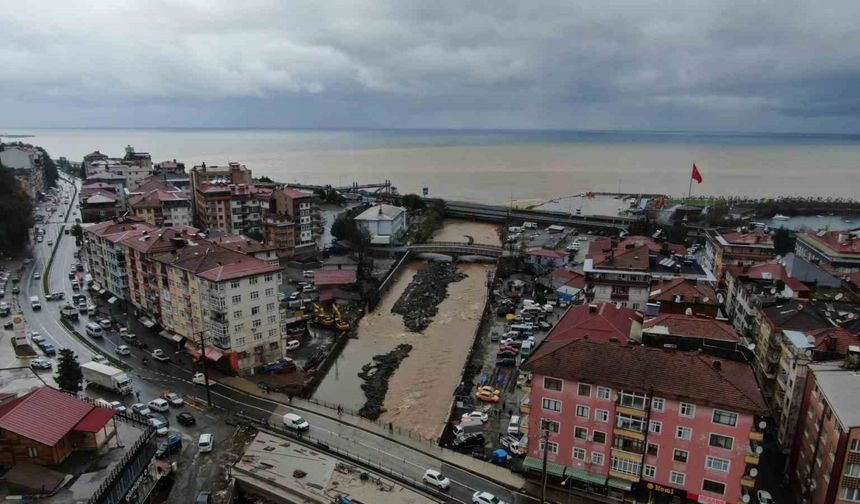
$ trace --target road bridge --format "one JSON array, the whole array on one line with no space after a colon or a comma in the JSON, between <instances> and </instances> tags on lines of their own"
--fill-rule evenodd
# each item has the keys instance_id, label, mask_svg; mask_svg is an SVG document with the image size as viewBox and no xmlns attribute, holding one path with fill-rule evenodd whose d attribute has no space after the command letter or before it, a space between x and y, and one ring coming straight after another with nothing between
<instances>
[{"instance_id":1,"label":"road bridge","mask_svg":"<svg viewBox=\"0 0 860 504\"><path fill-rule=\"evenodd\" d=\"M546 225L554 224L595 230L618 231L627 231L630 225L641 219L637 217L621 216L576 216L563 212L518 209L505 206L483 204L458 201L446 201L446 214L450 217L468 218L493 222L528 221Z\"/></svg>"}]
</instances>

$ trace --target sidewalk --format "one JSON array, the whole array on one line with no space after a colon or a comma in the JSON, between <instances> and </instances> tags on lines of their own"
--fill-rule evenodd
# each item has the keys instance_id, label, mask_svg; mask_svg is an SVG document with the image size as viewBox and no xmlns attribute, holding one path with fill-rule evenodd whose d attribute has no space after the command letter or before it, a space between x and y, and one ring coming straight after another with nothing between
<instances>
[{"instance_id":1,"label":"sidewalk","mask_svg":"<svg viewBox=\"0 0 860 504\"><path fill-rule=\"evenodd\" d=\"M443 448L428 440L408 436L400 433L396 427L392 431L376 422L344 412L339 417L335 410L314 403L307 400L294 397L291 402L288 395L275 392L267 394L260 390L253 382L237 377L228 377L219 380L219 383L258 397L268 399L304 411L316 414L388 439L391 441L423 453L453 466L491 480L510 489L518 491L525 486L526 480L521 476L501 467Z\"/></svg>"}]
</instances>

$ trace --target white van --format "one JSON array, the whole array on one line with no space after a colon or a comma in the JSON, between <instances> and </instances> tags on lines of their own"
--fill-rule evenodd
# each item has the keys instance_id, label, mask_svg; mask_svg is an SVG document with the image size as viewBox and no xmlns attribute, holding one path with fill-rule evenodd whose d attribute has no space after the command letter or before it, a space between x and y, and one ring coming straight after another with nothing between
<instances>
[{"instance_id":1,"label":"white van","mask_svg":"<svg viewBox=\"0 0 860 504\"><path fill-rule=\"evenodd\" d=\"M507 432L510 434L520 434L520 415L513 415L510 419L507 428Z\"/></svg>"},{"instance_id":2,"label":"white van","mask_svg":"<svg viewBox=\"0 0 860 504\"><path fill-rule=\"evenodd\" d=\"M293 413L288 413L283 416L283 420L285 427L292 430L301 431L305 431L309 429L309 423L300 416Z\"/></svg>"},{"instance_id":3,"label":"white van","mask_svg":"<svg viewBox=\"0 0 860 504\"><path fill-rule=\"evenodd\" d=\"M86 325L86 333L89 337L98 338L103 336L103 330L97 323L91 322Z\"/></svg>"},{"instance_id":4,"label":"white van","mask_svg":"<svg viewBox=\"0 0 860 504\"><path fill-rule=\"evenodd\" d=\"M198 442L198 449L200 453L207 453L213 451L214 442L214 438L213 434L209 433L205 433L200 435Z\"/></svg>"},{"instance_id":5,"label":"white van","mask_svg":"<svg viewBox=\"0 0 860 504\"><path fill-rule=\"evenodd\" d=\"M38 296L31 296L30 299L31 307L34 311L41 310L41 304Z\"/></svg>"}]
</instances>

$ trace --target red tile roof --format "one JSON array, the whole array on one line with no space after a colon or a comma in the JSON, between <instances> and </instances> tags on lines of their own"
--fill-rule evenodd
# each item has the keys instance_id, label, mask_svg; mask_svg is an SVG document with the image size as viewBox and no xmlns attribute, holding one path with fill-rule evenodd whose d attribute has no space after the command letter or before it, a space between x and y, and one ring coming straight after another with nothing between
<instances>
[{"instance_id":1,"label":"red tile roof","mask_svg":"<svg viewBox=\"0 0 860 504\"><path fill-rule=\"evenodd\" d=\"M656 301L673 303L676 295L683 296L682 303L693 303L695 298L698 297L697 304L715 305L719 304L716 298L716 293L713 287L705 283L682 278L676 278L667 280L657 280L652 282L649 301Z\"/></svg>"},{"instance_id":2,"label":"red tile roof","mask_svg":"<svg viewBox=\"0 0 860 504\"><path fill-rule=\"evenodd\" d=\"M314 197L314 195L312 192L304 191L297 189L289 187L284 187L279 189L281 191L287 196L293 199L298 199Z\"/></svg>"},{"instance_id":3,"label":"red tile roof","mask_svg":"<svg viewBox=\"0 0 860 504\"><path fill-rule=\"evenodd\" d=\"M586 285L586 280L583 274L568 270L564 268L558 268L552 272L552 276L563 281L563 285L577 288L584 289Z\"/></svg>"},{"instance_id":4,"label":"red tile roof","mask_svg":"<svg viewBox=\"0 0 860 504\"><path fill-rule=\"evenodd\" d=\"M560 258L565 258L570 255L566 252L553 250L540 248L535 249L528 250L528 255L533 256L541 257Z\"/></svg>"},{"instance_id":5,"label":"red tile roof","mask_svg":"<svg viewBox=\"0 0 860 504\"><path fill-rule=\"evenodd\" d=\"M356 282L356 272L349 270L337 270L333 271L314 271L314 284L318 287L326 286L347 285L352 284Z\"/></svg>"},{"instance_id":6,"label":"red tile roof","mask_svg":"<svg viewBox=\"0 0 860 504\"><path fill-rule=\"evenodd\" d=\"M610 303L601 303L592 308L593 305L579 305L568 310L551 330L547 336L547 341L567 341L573 339L581 339L587 337L591 340L608 341L612 338L617 338L621 343L629 340L632 324L641 322L643 317L640 313L628 308L619 308Z\"/></svg>"},{"instance_id":7,"label":"red tile roof","mask_svg":"<svg viewBox=\"0 0 860 504\"><path fill-rule=\"evenodd\" d=\"M283 268L229 249L205 240L190 243L174 251L162 253L153 256L154 260L171 265L192 273L204 279L217 282L279 271Z\"/></svg>"},{"instance_id":8,"label":"red tile roof","mask_svg":"<svg viewBox=\"0 0 860 504\"><path fill-rule=\"evenodd\" d=\"M174 227L157 229L152 232L147 232L126 236L120 241L124 245L143 253L158 253L176 249L180 244L173 240L173 238L185 238L183 239L195 238L199 230L196 228L185 226Z\"/></svg>"},{"instance_id":9,"label":"red tile roof","mask_svg":"<svg viewBox=\"0 0 860 504\"><path fill-rule=\"evenodd\" d=\"M736 278L746 278L760 280L781 280L790 288L796 292L804 292L812 290L799 280L789 276L785 268L775 260L770 261L749 266L732 265L726 268L727 273Z\"/></svg>"},{"instance_id":10,"label":"red tile roof","mask_svg":"<svg viewBox=\"0 0 860 504\"><path fill-rule=\"evenodd\" d=\"M685 256L687 251L684 245L658 241L648 236L636 235L631 235L620 240L608 239L603 239L595 240L590 244L587 257L597 260L598 257L603 255L603 250L612 248L619 249L625 249L631 244L635 247L639 247L643 245L648 246L649 252L656 253L661 251L665 248L677 255Z\"/></svg>"},{"instance_id":11,"label":"red tile roof","mask_svg":"<svg viewBox=\"0 0 860 504\"><path fill-rule=\"evenodd\" d=\"M594 260L594 268L618 269L639 270L647 270L649 267L649 252L647 244L628 249L614 249L614 254L607 253Z\"/></svg>"},{"instance_id":12,"label":"red tile roof","mask_svg":"<svg viewBox=\"0 0 860 504\"><path fill-rule=\"evenodd\" d=\"M0 428L10 431L48 446L54 446L94 409L92 405L57 390L47 387L42 387L20 397L0 407Z\"/></svg>"},{"instance_id":13,"label":"red tile roof","mask_svg":"<svg viewBox=\"0 0 860 504\"><path fill-rule=\"evenodd\" d=\"M808 240L817 244L817 245L826 247L830 253L845 254L860 254L860 239L849 239L851 232L856 233L860 232L860 228L853 230L835 231L831 231L821 236L810 233L805 234L804 239ZM843 238L840 243L840 236Z\"/></svg>"},{"instance_id":14,"label":"red tile roof","mask_svg":"<svg viewBox=\"0 0 860 504\"><path fill-rule=\"evenodd\" d=\"M766 233L744 233L732 232L719 235L731 245L751 245L772 246L773 244L772 237Z\"/></svg>"},{"instance_id":15,"label":"red tile roof","mask_svg":"<svg viewBox=\"0 0 860 504\"><path fill-rule=\"evenodd\" d=\"M631 346L586 340L544 342L522 367L536 375L549 376L574 381L586 381L590 383L646 393L755 414L765 413L765 405L751 368L745 363L722 360L697 352L682 352L642 346Z\"/></svg>"},{"instance_id":16,"label":"red tile roof","mask_svg":"<svg viewBox=\"0 0 860 504\"><path fill-rule=\"evenodd\" d=\"M739 336L730 324L713 319L693 317L679 314L665 314L646 320L643 325L643 332L651 332L683 337L700 338L724 341L739 341Z\"/></svg>"},{"instance_id":17,"label":"red tile roof","mask_svg":"<svg viewBox=\"0 0 860 504\"><path fill-rule=\"evenodd\" d=\"M814 347L818 350L835 352L841 355L848 354L848 347L854 345L860 345L860 336L859 336L844 328L840 327L830 327L807 332L807 335L814 339Z\"/></svg>"},{"instance_id":18,"label":"red tile roof","mask_svg":"<svg viewBox=\"0 0 860 504\"><path fill-rule=\"evenodd\" d=\"M90 433L99 431L116 415L117 410L110 408L95 407L74 427L73 431Z\"/></svg>"},{"instance_id":19,"label":"red tile roof","mask_svg":"<svg viewBox=\"0 0 860 504\"><path fill-rule=\"evenodd\" d=\"M243 235L237 235L222 234L214 236L209 236L207 240L228 249L245 254L252 254L263 251L274 250L278 247L269 246Z\"/></svg>"}]
</instances>

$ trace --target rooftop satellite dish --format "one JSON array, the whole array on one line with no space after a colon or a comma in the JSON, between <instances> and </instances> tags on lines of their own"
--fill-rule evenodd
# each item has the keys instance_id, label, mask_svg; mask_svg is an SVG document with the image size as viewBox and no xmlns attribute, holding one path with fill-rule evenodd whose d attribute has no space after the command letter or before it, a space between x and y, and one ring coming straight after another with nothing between
<instances>
[{"instance_id":1,"label":"rooftop satellite dish","mask_svg":"<svg viewBox=\"0 0 860 504\"><path fill-rule=\"evenodd\" d=\"M754 351L756 347L755 343L750 343L747 347L750 351Z\"/></svg>"},{"instance_id":2,"label":"rooftop satellite dish","mask_svg":"<svg viewBox=\"0 0 860 504\"><path fill-rule=\"evenodd\" d=\"M757 455L761 455L763 452L763 447L761 446L757 446L755 450L755 452Z\"/></svg>"},{"instance_id":3,"label":"rooftop satellite dish","mask_svg":"<svg viewBox=\"0 0 860 504\"><path fill-rule=\"evenodd\" d=\"M750 495L748 494L743 494L741 498L742 502L747 503L751 502L750 501Z\"/></svg>"},{"instance_id":4,"label":"rooftop satellite dish","mask_svg":"<svg viewBox=\"0 0 860 504\"><path fill-rule=\"evenodd\" d=\"M749 472L750 476L753 478L757 477L758 473L758 469L756 468L751 468Z\"/></svg>"},{"instance_id":5,"label":"rooftop satellite dish","mask_svg":"<svg viewBox=\"0 0 860 504\"><path fill-rule=\"evenodd\" d=\"M772 294L776 294L776 289L777 288L773 287L770 289L770 293Z\"/></svg>"},{"instance_id":6,"label":"rooftop satellite dish","mask_svg":"<svg viewBox=\"0 0 860 504\"><path fill-rule=\"evenodd\" d=\"M758 426L760 430L764 430L765 429L767 425L766 421L762 420L760 422L759 420Z\"/></svg>"}]
</instances>

